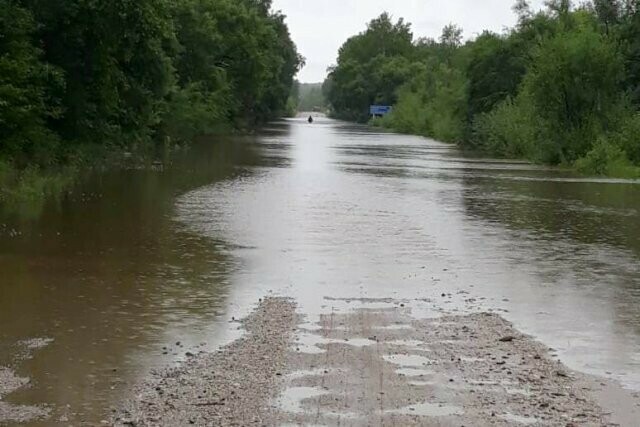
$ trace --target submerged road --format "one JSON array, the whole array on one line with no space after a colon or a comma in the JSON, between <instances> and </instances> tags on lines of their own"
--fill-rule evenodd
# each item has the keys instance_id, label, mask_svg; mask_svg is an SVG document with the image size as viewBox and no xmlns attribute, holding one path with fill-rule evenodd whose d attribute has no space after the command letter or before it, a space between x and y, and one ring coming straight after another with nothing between
<instances>
[{"instance_id":1,"label":"submerged road","mask_svg":"<svg viewBox=\"0 0 640 427\"><path fill-rule=\"evenodd\" d=\"M480 312L495 312L551 348L569 368L617 380L630 389L640 389L640 184L626 181L586 179L564 172L518 162L489 160L464 154L454 147L422 138L391 134L326 119L297 119L274 124L257 136L213 144L203 142L163 171L133 171L89 178L73 196L47 206L42 217L24 220L25 213L5 213L0 244L0 267L4 274L0 289L0 366L9 366L17 377L31 378L33 385L3 398L14 405L51 405L51 420L102 421L130 388L155 367L161 367L237 337L236 324L228 321L249 315L259 298L269 295L292 297L309 328L331 315L346 316L351 310L372 310L371 304L411 305L411 323L447 314L464 316ZM304 333L304 323L295 339L310 355L327 342Z\"/></svg>"}]
</instances>

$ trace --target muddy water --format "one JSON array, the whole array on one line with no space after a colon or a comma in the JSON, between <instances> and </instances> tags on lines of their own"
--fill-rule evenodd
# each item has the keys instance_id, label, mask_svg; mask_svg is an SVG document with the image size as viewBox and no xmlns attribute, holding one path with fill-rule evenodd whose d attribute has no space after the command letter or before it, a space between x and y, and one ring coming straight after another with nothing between
<instances>
[{"instance_id":1,"label":"muddy water","mask_svg":"<svg viewBox=\"0 0 640 427\"><path fill-rule=\"evenodd\" d=\"M246 314L259 297L269 293L293 296L310 319L329 307L337 311L354 306L343 298L427 299L449 312L495 310L557 350L560 357L573 368L616 378L631 388L640 389L640 184L622 181L581 179L564 172L520 163L482 159L465 155L451 146L419 138L374 132L370 129L321 119L310 125L302 119L275 124L254 137L213 143L204 141L160 171L134 171L102 174L88 178L69 197L50 203L36 220L7 213L0 222L0 366L13 366L21 376L30 376L33 385L9 396L10 402L53 405L53 420L101 421L131 384L151 369L180 359L186 352L210 348L234 335L230 317ZM39 350L25 351L23 339L50 338L54 341Z\"/></svg>"}]
</instances>

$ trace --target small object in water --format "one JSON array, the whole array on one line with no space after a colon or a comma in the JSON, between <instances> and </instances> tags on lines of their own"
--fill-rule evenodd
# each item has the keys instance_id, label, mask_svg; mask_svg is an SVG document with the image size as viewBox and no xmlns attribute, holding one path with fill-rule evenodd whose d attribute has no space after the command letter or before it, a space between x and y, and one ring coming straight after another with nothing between
<instances>
[{"instance_id":1,"label":"small object in water","mask_svg":"<svg viewBox=\"0 0 640 427\"><path fill-rule=\"evenodd\" d=\"M312 116L309 116L308 121L309 123L313 123L314 120Z\"/></svg>"}]
</instances>

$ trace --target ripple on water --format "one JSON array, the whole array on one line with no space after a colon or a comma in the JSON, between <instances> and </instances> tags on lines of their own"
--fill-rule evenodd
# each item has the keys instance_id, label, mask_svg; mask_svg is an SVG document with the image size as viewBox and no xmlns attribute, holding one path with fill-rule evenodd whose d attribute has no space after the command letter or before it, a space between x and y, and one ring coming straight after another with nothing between
<instances>
[{"instance_id":1,"label":"ripple on water","mask_svg":"<svg viewBox=\"0 0 640 427\"><path fill-rule=\"evenodd\" d=\"M391 355L384 355L383 358L387 362L404 367L419 367L431 365L437 363L433 360L423 356L407 354L393 354Z\"/></svg>"}]
</instances>

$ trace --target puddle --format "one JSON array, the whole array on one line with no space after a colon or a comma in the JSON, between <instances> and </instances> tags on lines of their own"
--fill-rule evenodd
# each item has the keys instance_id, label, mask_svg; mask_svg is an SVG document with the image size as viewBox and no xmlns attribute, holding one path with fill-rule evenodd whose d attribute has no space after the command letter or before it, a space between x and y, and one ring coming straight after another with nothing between
<instances>
[{"instance_id":1,"label":"puddle","mask_svg":"<svg viewBox=\"0 0 640 427\"><path fill-rule=\"evenodd\" d=\"M304 333L297 335L295 343L293 344L293 348L297 351L308 354L321 354L327 351L317 346L324 343L322 337L309 333Z\"/></svg>"},{"instance_id":2,"label":"puddle","mask_svg":"<svg viewBox=\"0 0 640 427\"><path fill-rule=\"evenodd\" d=\"M460 407L434 403L424 403L410 406L390 412L403 415L415 415L429 417L439 417L463 415L464 411Z\"/></svg>"},{"instance_id":3,"label":"puddle","mask_svg":"<svg viewBox=\"0 0 640 427\"><path fill-rule=\"evenodd\" d=\"M337 412L333 411L326 413L322 413L323 416L325 416L337 418L337 420L347 420L351 421L362 420L363 416L359 414L347 412Z\"/></svg>"},{"instance_id":4,"label":"puddle","mask_svg":"<svg viewBox=\"0 0 640 427\"><path fill-rule=\"evenodd\" d=\"M328 394L326 392L314 387L292 387L285 390L279 399L279 406L283 411L294 414L300 414L306 412L302 405L303 401Z\"/></svg>"},{"instance_id":5,"label":"puddle","mask_svg":"<svg viewBox=\"0 0 640 427\"><path fill-rule=\"evenodd\" d=\"M369 339L361 338L339 339L333 339L327 338L311 333L302 333L297 335L296 340L293 347L298 351L309 354L319 354L324 353L327 351L319 346L321 345L340 344L356 347L364 347L377 344L377 342Z\"/></svg>"},{"instance_id":6,"label":"puddle","mask_svg":"<svg viewBox=\"0 0 640 427\"><path fill-rule=\"evenodd\" d=\"M405 367L419 367L423 366L432 365L436 363L435 361L427 358L423 356L415 355L411 355L396 354L392 355L384 355L383 358L384 360L393 364L398 365Z\"/></svg>"},{"instance_id":7,"label":"puddle","mask_svg":"<svg viewBox=\"0 0 640 427\"><path fill-rule=\"evenodd\" d=\"M462 357L460 358L463 362L468 363L472 363L483 362L487 360L483 358L466 357Z\"/></svg>"},{"instance_id":8,"label":"puddle","mask_svg":"<svg viewBox=\"0 0 640 427\"><path fill-rule=\"evenodd\" d=\"M376 344L378 343L376 341L364 338L351 338L347 340L349 341L343 340L333 340L332 342L345 344L357 347L364 347Z\"/></svg>"},{"instance_id":9,"label":"puddle","mask_svg":"<svg viewBox=\"0 0 640 427\"><path fill-rule=\"evenodd\" d=\"M322 330L323 328L322 326L316 323L305 323L300 325L300 329L306 331L313 332Z\"/></svg>"},{"instance_id":10,"label":"puddle","mask_svg":"<svg viewBox=\"0 0 640 427\"><path fill-rule=\"evenodd\" d=\"M417 320L436 320L444 316L443 315L442 311L439 307L431 306L426 306L418 305L412 307L411 313L413 318Z\"/></svg>"},{"instance_id":11,"label":"puddle","mask_svg":"<svg viewBox=\"0 0 640 427\"><path fill-rule=\"evenodd\" d=\"M412 330L414 329L412 325L408 324L392 324L394 325L378 326L372 329L383 330Z\"/></svg>"},{"instance_id":12,"label":"puddle","mask_svg":"<svg viewBox=\"0 0 640 427\"><path fill-rule=\"evenodd\" d=\"M325 369L317 368L319 369L310 370L306 370L296 371L289 374L286 376L291 380L295 380L310 377L315 377L325 375Z\"/></svg>"},{"instance_id":13,"label":"puddle","mask_svg":"<svg viewBox=\"0 0 640 427\"><path fill-rule=\"evenodd\" d=\"M435 386L436 386L436 382L432 381L410 381L409 384L410 385L418 387Z\"/></svg>"},{"instance_id":14,"label":"puddle","mask_svg":"<svg viewBox=\"0 0 640 427\"><path fill-rule=\"evenodd\" d=\"M532 425L541 422L539 419L531 417L522 416L510 413L506 413L499 416L499 417L507 421L527 425Z\"/></svg>"},{"instance_id":15,"label":"puddle","mask_svg":"<svg viewBox=\"0 0 640 427\"><path fill-rule=\"evenodd\" d=\"M434 371L426 369L422 369L411 367L407 367L405 368L401 368L396 370L395 372L399 375L407 376L408 377L420 377L424 376L431 375L435 372Z\"/></svg>"},{"instance_id":16,"label":"puddle","mask_svg":"<svg viewBox=\"0 0 640 427\"><path fill-rule=\"evenodd\" d=\"M404 347L417 350L424 351L430 351L426 346L426 344L422 341L416 340L395 340L384 343L391 346L400 347Z\"/></svg>"}]
</instances>

